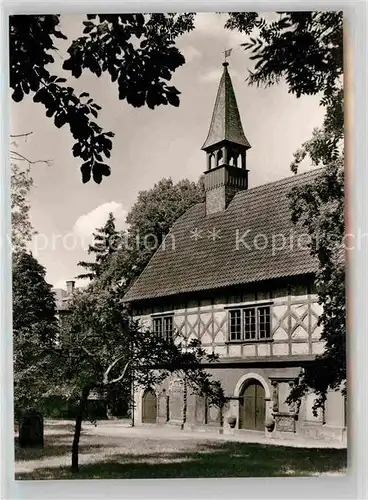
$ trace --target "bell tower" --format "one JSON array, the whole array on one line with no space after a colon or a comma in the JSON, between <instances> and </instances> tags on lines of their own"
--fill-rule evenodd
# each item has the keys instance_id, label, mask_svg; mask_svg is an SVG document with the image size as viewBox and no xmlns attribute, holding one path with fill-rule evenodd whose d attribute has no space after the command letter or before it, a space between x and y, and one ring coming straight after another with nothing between
<instances>
[{"instance_id":1,"label":"bell tower","mask_svg":"<svg viewBox=\"0 0 368 500\"><path fill-rule=\"evenodd\" d=\"M206 210L207 215L225 210L233 197L240 190L248 189L248 171L246 167L246 152L251 147L244 133L232 83L228 69L228 62L223 62L223 72L220 82L215 103L211 122L207 138L202 148L207 154L207 168L205 172Z\"/></svg>"}]
</instances>

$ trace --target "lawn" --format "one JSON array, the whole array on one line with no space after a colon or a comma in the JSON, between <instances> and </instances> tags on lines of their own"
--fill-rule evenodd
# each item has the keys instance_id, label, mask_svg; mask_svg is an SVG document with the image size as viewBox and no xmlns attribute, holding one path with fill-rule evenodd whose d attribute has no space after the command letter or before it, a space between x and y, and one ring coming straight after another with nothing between
<instances>
[{"instance_id":1,"label":"lawn","mask_svg":"<svg viewBox=\"0 0 368 500\"><path fill-rule=\"evenodd\" d=\"M255 477L296 476L308 476L323 473L345 472L347 465L347 449L309 448L294 448L290 447L208 439L204 436L182 437L179 433L163 436L153 430L142 437L137 431L126 429L116 436L113 428L110 435L99 435L87 430L82 433L80 449L80 472L72 475L69 469L72 434L72 425L59 425L46 433L44 449L20 449L16 442L16 479L109 479L140 478Z\"/></svg>"}]
</instances>

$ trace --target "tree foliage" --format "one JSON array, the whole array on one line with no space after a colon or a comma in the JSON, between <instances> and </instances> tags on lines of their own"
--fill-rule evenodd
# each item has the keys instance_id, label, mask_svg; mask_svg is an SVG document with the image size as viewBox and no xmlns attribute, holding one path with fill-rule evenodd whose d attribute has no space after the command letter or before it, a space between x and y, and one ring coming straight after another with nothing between
<instances>
[{"instance_id":1,"label":"tree foliage","mask_svg":"<svg viewBox=\"0 0 368 500\"><path fill-rule=\"evenodd\" d=\"M344 191L344 111L342 77L343 73L343 12L278 12L278 19L270 20L256 13L231 13L226 24L227 28L240 30L251 38L242 46L250 53L255 65L248 78L250 84L273 85L285 79L290 91L298 97L305 95L321 95L320 104L325 107L325 117L321 128L314 130L311 139L305 142L294 155L291 170L296 174L302 161L308 158L314 166L323 166L318 182L295 189L290 193L293 221L304 226L310 237L310 250L320 263L316 278L319 303L324 307L318 323L322 326L322 339L325 343L325 350L312 364L305 369L289 398L289 402L299 399L310 387L317 393L314 408L323 407L328 389L342 389L345 393L346 367L345 247Z\"/></svg>"},{"instance_id":2,"label":"tree foliage","mask_svg":"<svg viewBox=\"0 0 368 500\"><path fill-rule=\"evenodd\" d=\"M341 390L346 394L346 301L345 278L345 242L344 193L344 180L343 159L326 165L318 183L314 185L310 185L298 188L291 192L291 201L294 222L304 226L310 237L310 245L311 253L317 258L319 265L315 281L319 299L319 303L324 307L317 324L322 326L321 340L325 342L325 348L322 354L318 355L314 364L306 368L299 383L292 392L290 400L297 399L311 387L315 390L317 396L314 408L323 407L328 389Z\"/></svg>"},{"instance_id":3,"label":"tree foliage","mask_svg":"<svg viewBox=\"0 0 368 500\"><path fill-rule=\"evenodd\" d=\"M97 228L95 233L93 235L94 240L92 245L89 245L88 250L88 254L95 254L95 261L91 262L81 261L77 264L87 270L88 272L79 275L76 277L82 279L86 278L91 280L94 278L99 277L105 268L112 254L119 248L122 237L121 232L116 230L115 223L115 218L113 213L109 213L108 219L103 227Z\"/></svg>"},{"instance_id":4,"label":"tree foliage","mask_svg":"<svg viewBox=\"0 0 368 500\"><path fill-rule=\"evenodd\" d=\"M293 12L277 12L278 19L272 21L257 13L231 13L225 27L235 29L249 35L249 41L243 44L244 49L252 52L250 58L255 61L255 67L251 71L248 79L250 84L274 85L284 78L288 85L289 91L297 96L322 93L324 105L331 101L338 90L343 73L343 17L342 12L320 11L297 11Z\"/></svg>"},{"instance_id":5,"label":"tree foliage","mask_svg":"<svg viewBox=\"0 0 368 500\"><path fill-rule=\"evenodd\" d=\"M21 412L38 408L43 396L45 396L50 388L50 377L52 373L54 349L58 338L58 327L56 317L55 299L51 287L45 280L45 270L30 253L20 251L13 254L13 341L14 363L14 403L15 415L19 417Z\"/></svg>"},{"instance_id":6,"label":"tree foliage","mask_svg":"<svg viewBox=\"0 0 368 500\"><path fill-rule=\"evenodd\" d=\"M11 244L14 251L24 250L28 242L30 242L34 231L30 220L29 213L30 212L29 193L33 185L33 180L28 170L24 170L17 163L13 162L11 164L11 213L12 233Z\"/></svg>"},{"instance_id":7,"label":"tree foliage","mask_svg":"<svg viewBox=\"0 0 368 500\"><path fill-rule=\"evenodd\" d=\"M96 255L95 263L80 263L92 272L87 274L92 280L87 288L74 294L70 306L71 312L64 324L61 343L58 348L57 361L54 373L55 384L54 392L70 399L79 401L72 454L72 470L78 470L78 449L82 420L87 417L89 395L94 391L106 400L110 399L118 383L125 395L129 394L133 371L135 386L150 387L158 385L171 373L179 372L193 391L207 396L209 402L218 406L224 405L224 395L220 383L212 378L203 368L202 363L216 362L217 356L205 353L199 342L186 343L184 339L177 337L175 343L156 336L132 320L122 300L127 283L138 275L138 269L143 268L154 251L151 247L149 253L143 253L144 247L140 246L138 236L154 235L158 240L166 234L176 219L195 203L203 200L203 186L184 180L174 185L171 179L163 179L149 191L141 192L127 219L130 228L126 234L116 231L114 217L111 213L104 227L96 230L94 243L88 252ZM133 239L138 246L130 246Z\"/></svg>"},{"instance_id":8,"label":"tree foliage","mask_svg":"<svg viewBox=\"0 0 368 500\"><path fill-rule=\"evenodd\" d=\"M184 347L182 339L177 336L174 342L156 336L148 330L142 327L129 316L118 288L101 286L100 280L96 280L85 289L74 294L71 305L71 313L60 346L61 352L65 352L65 360L69 360L67 364L62 364L61 369L64 373L63 382L69 384L71 396L75 390L78 394L87 385L90 389L105 390L108 385L116 382L124 371L127 364L134 366L136 383L145 387L155 385L168 376L168 372L179 370L200 369L195 356L212 361L218 358L214 355L206 355L197 342ZM193 384L201 380L199 373L197 379L193 376ZM165 367L157 374L156 367ZM216 398L215 392L211 397Z\"/></svg>"},{"instance_id":9,"label":"tree foliage","mask_svg":"<svg viewBox=\"0 0 368 500\"><path fill-rule=\"evenodd\" d=\"M188 345L178 337L174 343L145 330L130 318L121 299L121 290L117 287L107 287L97 277L86 289L74 295L71 305L71 312L59 347L58 362L55 372L58 383L54 389L61 394L79 400L79 409L76 425L73 448L72 463L73 472L78 470L78 447L81 423L86 416L87 400L92 391L104 397L114 385L120 383L129 385L134 374L134 386L155 387L173 372L181 372L186 378L188 384L199 394L206 394L212 404L220 406L225 402L221 385L204 370L202 365L204 361L208 363L216 361L217 355L207 355L198 342L193 342Z\"/></svg>"},{"instance_id":10,"label":"tree foliage","mask_svg":"<svg viewBox=\"0 0 368 500\"><path fill-rule=\"evenodd\" d=\"M32 132L11 135L10 159L11 161L11 217L12 231L11 242L12 250L16 252L21 250L25 250L27 245L31 240L35 232L30 219L30 208L29 195L33 186L33 181L31 169L35 164L43 163L50 166L50 160L40 159L31 159L26 157L19 150L19 141L28 139Z\"/></svg>"},{"instance_id":11,"label":"tree foliage","mask_svg":"<svg viewBox=\"0 0 368 500\"><path fill-rule=\"evenodd\" d=\"M99 77L107 71L113 83L117 83L119 98L136 107L147 106L152 109L160 105L179 105L179 91L169 84L174 71L184 63L185 59L175 45L176 39L184 33L193 29L193 14L155 14L88 15L80 29L84 31L77 39L72 41L68 49L68 56L62 68L78 79L86 69ZM96 121L101 108L86 91L78 95L65 78L51 73L48 65L55 62L54 54L57 50L57 39L68 39L60 28L60 15L12 15L10 19L10 84L13 100L20 103L27 94L45 107L46 115L53 120L57 128L68 125L74 140L73 155L81 161L82 180L87 183L91 177L99 184L103 177L111 174L108 160L111 156L113 131L104 131Z\"/></svg>"}]
</instances>

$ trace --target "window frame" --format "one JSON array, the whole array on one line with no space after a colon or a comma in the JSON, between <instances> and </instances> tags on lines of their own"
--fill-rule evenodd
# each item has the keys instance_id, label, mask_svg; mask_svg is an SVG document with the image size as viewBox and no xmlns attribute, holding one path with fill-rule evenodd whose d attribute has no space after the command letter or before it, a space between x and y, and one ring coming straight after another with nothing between
<instances>
[{"instance_id":1,"label":"window frame","mask_svg":"<svg viewBox=\"0 0 368 500\"><path fill-rule=\"evenodd\" d=\"M251 343L268 342L272 341L271 318L271 304L259 304L255 305L250 305L237 307L235 306L228 309L228 343ZM239 314L240 311L240 333L232 332L232 328L234 324L232 317L234 313ZM265 310L263 317L263 326L261 323L261 310ZM250 330L246 330L246 320L250 329ZM263 334L263 330L266 330L267 335ZM233 337L235 333L236 338ZM254 334L252 331L254 328Z\"/></svg>"},{"instance_id":2,"label":"window frame","mask_svg":"<svg viewBox=\"0 0 368 500\"><path fill-rule=\"evenodd\" d=\"M156 335L170 342L174 340L174 320L173 322L174 314L163 314L161 315L156 315L151 317L152 325L152 332ZM169 330L165 324L171 322L171 329ZM155 328L156 323L161 325L159 329Z\"/></svg>"}]
</instances>

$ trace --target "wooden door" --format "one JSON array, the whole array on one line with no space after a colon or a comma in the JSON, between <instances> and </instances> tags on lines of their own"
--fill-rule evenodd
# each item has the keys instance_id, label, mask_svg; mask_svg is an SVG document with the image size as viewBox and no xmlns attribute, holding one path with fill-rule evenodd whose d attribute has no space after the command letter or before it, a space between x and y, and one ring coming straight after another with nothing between
<instances>
[{"instance_id":1,"label":"wooden door","mask_svg":"<svg viewBox=\"0 0 368 500\"><path fill-rule=\"evenodd\" d=\"M240 398L240 415L239 428L254 430L264 430L265 422L265 391L261 383L254 381L247 385L243 391Z\"/></svg>"},{"instance_id":2,"label":"wooden door","mask_svg":"<svg viewBox=\"0 0 368 500\"><path fill-rule=\"evenodd\" d=\"M143 396L142 403L142 423L156 423L157 415L157 399L155 393L151 390L146 390Z\"/></svg>"}]
</instances>

